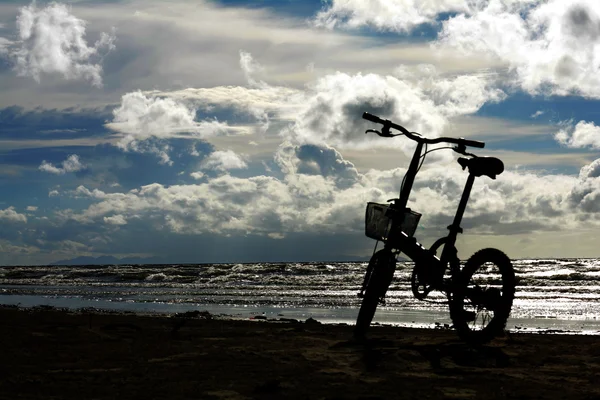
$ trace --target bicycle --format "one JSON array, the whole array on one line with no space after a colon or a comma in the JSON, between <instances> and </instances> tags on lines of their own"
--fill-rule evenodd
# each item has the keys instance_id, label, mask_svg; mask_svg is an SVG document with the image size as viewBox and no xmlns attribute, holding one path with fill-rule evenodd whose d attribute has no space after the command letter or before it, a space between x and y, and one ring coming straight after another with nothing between
<instances>
[{"instance_id":1,"label":"bicycle","mask_svg":"<svg viewBox=\"0 0 600 400\"><path fill-rule=\"evenodd\" d=\"M466 151L467 147L483 148L485 143L478 141L445 137L428 139L415 132L410 132L400 125L365 112L363 118L374 123L383 125L382 130L368 129L364 134L373 133L389 138L402 135L416 142L416 148L402 182L398 198L387 200L389 204L367 203L365 219L365 236L378 240L367 268L361 289L358 295L362 300L354 331L355 338L364 339L379 303L385 304L385 295L392 281L399 253L403 253L414 262L411 278L411 291L417 300L426 300L431 291L438 291L445 295L454 327L461 339L470 344L485 344L503 332L512 307L516 285L514 269L508 256L498 249L488 248L480 250L471 256L461 268L457 250L455 246L458 234L464 232L460 226L471 192L476 177L486 176L493 179L504 171L504 164L500 159L492 157L480 157ZM467 169L469 173L453 222L448 226L449 234L437 240L429 249L425 249L413 236L422 215L406 207L414 181L428 153L442 149L451 149L463 156L457 160L463 170ZM455 145L427 150L427 144L445 143ZM377 251L377 245L380 241L384 243L383 249ZM392 128L401 133L391 133ZM441 255L437 254L441 247Z\"/></svg>"}]
</instances>

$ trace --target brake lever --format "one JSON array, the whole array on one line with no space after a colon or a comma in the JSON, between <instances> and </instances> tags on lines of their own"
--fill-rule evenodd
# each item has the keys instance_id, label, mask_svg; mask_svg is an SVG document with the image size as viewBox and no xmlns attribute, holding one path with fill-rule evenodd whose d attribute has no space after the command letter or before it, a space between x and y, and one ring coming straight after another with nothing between
<instances>
[{"instance_id":1,"label":"brake lever","mask_svg":"<svg viewBox=\"0 0 600 400\"><path fill-rule=\"evenodd\" d=\"M460 154L465 155L466 151L466 146L463 144L457 144L456 146L452 148L453 150L454 151Z\"/></svg>"},{"instance_id":2,"label":"brake lever","mask_svg":"<svg viewBox=\"0 0 600 400\"><path fill-rule=\"evenodd\" d=\"M466 150L466 146L460 144L455 147L452 148L454 151L460 154L467 156L476 158L477 157L475 154L467 152Z\"/></svg>"},{"instance_id":3,"label":"brake lever","mask_svg":"<svg viewBox=\"0 0 600 400\"><path fill-rule=\"evenodd\" d=\"M402 134L391 134L388 128L386 131L385 126L382 132L373 129L369 129L365 131L365 134L372 133L376 133L378 136L383 137L389 137L389 138L401 135Z\"/></svg>"},{"instance_id":4,"label":"brake lever","mask_svg":"<svg viewBox=\"0 0 600 400\"><path fill-rule=\"evenodd\" d=\"M382 132L373 129L369 129L365 131L365 134L372 133L376 133L378 136L383 137L392 137L399 136L390 133Z\"/></svg>"}]
</instances>

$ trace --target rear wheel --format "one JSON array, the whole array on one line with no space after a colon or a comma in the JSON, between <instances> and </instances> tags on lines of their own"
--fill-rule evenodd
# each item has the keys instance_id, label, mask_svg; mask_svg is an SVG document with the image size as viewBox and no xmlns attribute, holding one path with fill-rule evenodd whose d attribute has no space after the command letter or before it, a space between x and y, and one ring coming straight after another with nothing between
<instances>
[{"instance_id":1,"label":"rear wheel","mask_svg":"<svg viewBox=\"0 0 600 400\"><path fill-rule=\"evenodd\" d=\"M396 265L395 255L389 249L382 249L374 254L371 259L369 269L372 271L367 284L361 306L358 315L354 331L355 338L360 339L364 338L375 314L377 306L380 300L385 294L392 280Z\"/></svg>"},{"instance_id":2,"label":"rear wheel","mask_svg":"<svg viewBox=\"0 0 600 400\"><path fill-rule=\"evenodd\" d=\"M460 338L469 344L482 344L488 342L503 332L512 307L516 284L514 270L509 258L500 250L488 248L476 252L466 263L454 284L454 289L450 305L450 314L456 330Z\"/></svg>"}]
</instances>

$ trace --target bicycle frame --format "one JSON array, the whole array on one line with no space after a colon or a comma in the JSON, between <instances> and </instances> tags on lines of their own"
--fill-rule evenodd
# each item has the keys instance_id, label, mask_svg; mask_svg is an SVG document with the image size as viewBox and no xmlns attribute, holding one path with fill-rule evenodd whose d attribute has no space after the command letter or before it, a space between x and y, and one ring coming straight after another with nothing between
<instances>
[{"instance_id":1,"label":"bicycle frame","mask_svg":"<svg viewBox=\"0 0 600 400\"><path fill-rule=\"evenodd\" d=\"M422 262L431 267L433 267L443 275L448 264L452 269L458 268L458 264L450 261L457 259L455 244L458 234L464 232L460 226L471 192L475 177L473 174L469 173L454 219L452 224L448 226L449 233L442 253L439 258L434 254L426 250L415 238L409 237L403 232L399 228L402 224L404 217L404 212L400 212L397 218L392 219L392 225L390 229L390 236L385 245L387 248L396 249L407 255L410 259L416 262ZM406 209L415 179L418 172L423 150L424 142L418 141L408 169L405 175L404 183L401 188L399 200L391 207L401 211ZM453 274L459 271L451 270Z\"/></svg>"}]
</instances>

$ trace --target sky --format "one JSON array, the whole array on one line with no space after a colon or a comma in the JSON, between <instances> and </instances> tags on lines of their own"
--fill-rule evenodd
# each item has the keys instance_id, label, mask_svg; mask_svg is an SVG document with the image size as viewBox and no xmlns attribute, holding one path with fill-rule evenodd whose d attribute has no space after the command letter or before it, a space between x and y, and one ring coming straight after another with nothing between
<instances>
[{"instance_id":1,"label":"sky","mask_svg":"<svg viewBox=\"0 0 600 400\"><path fill-rule=\"evenodd\" d=\"M463 260L484 246L499 248L513 258L599 257L600 207L600 3L595 0L279 0L111 1L29 2L0 0L0 265L45 264L81 256L148 257L171 263L352 260L368 258L376 242L363 235L366 202L383 202L396 196L414 146L406 137L381 138L363 133L375 125L360 118L364 110L394 121L427 137L452 136L484 141L487 145L474 153L503 159L506 171L493 180L485 176L476 180L457 246ZM426 247L447 233L467 177L451 151L441 150L428 155L416 181L408 206L422 214L415 236Z\"/></svg>"}]
</instances>

